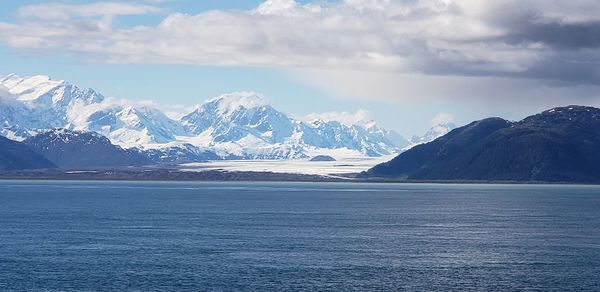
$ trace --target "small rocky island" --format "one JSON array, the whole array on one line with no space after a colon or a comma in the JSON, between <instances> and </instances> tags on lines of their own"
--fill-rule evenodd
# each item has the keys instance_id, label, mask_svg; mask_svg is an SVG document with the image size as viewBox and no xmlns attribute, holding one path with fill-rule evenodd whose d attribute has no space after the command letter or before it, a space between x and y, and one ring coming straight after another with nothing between
<instances>
[{"instance_id":1,"label":"small rocky island","mask_svg":"<svg viewBox=\"0 0 600 292\"><path fill-rule=\"evenodd\" d=\"M336 159L330 156L326 155L317 155L310 159L310 161L316 162L331 161L336 161Z\"/></svg>"}]
</instances>

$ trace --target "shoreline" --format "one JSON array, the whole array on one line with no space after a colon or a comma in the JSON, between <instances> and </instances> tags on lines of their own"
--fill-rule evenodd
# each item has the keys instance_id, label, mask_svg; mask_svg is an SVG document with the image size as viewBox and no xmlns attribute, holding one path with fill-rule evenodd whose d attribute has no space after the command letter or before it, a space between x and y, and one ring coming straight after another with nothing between
<instances>
[{"instance_id":1,"label":"shoreline","mask_svg":"<svg viewBox=\"0 0 600 292\"><path fill-rule=\"evenodd\" d=\"M330 176L321 175L268 172L238 171L228 171L210 170L194 172L182 171L166 168L164 169L121 169L55 170L0 171L0 181L15 180L64 181L111 181L156 182L294 182L343 183L402 184L426 184L475 185L479 184L486 185L579 185L600 186L600 182L570 182L536 181L505 181L457 180L419 180L375 178L367 179L354 177L359 174L334 175Z\"/></svg>"}]
</instances>

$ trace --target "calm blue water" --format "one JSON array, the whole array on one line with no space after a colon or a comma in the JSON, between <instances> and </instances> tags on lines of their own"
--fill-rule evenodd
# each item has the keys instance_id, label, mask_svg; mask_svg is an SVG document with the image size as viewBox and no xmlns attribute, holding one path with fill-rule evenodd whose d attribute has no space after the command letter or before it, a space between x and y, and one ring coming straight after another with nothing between
<instances>
[{"instance_id":1,"label":"calm blue water","mask_svg":"<svg viewBox=\"0 0 600 292\"><path fill-rule=\"evenodd\" d=\"M181 183L0 181L0 290L86 291L213 290L358 290L479 290L600 291L600 187L571 186L441 185L302 183Z\"/></svg>"}]
</instances>

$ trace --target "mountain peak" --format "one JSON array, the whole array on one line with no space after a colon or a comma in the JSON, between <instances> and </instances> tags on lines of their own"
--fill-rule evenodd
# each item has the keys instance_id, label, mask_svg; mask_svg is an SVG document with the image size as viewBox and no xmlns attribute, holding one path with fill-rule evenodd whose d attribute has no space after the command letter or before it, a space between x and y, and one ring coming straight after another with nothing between
<instances>
[{"instance_id":1,"label":"mountain peak","mask_svg":"<svg viewBox=\"0 0 600 292\"><path fill-rule=\"evenodd\" d=\"M104 97L90 88L82 89L63 80L53 80L49 75L39 75L24 77L14 74L10 74L0 79L0 84L7 89L10 94L15 96L18 100L32 104L59 105L57 106L66 105L74 101L81 100L86 104L97 103L103 101Z\"/></svg>"},{"instance_id":2,"label":"mountain peak","mask_svg":"<svg viewBox=\"0 0 600 292\"><path fill-rule=\"evenodd\" d=\"M451 122L444 122L432 126L428 131L421 136L414 135L411 139L409 145L403 149L405 151L417 145L418 145L430 142L438 138L447 134L452 130L456 128L455 124Z\"/></svg>"},{"instance_id":3,"label":"mountain peak","mask_svg":"<svg viewBox=\"0 0 600 292\"><path fill-rule=\"evenodd\" d=\"M29 77L22 77L15 74L11 74L1 79L0 83L6 87L12 95L13 94L18 95L20 100L35 100L44 94L61 85L65 85L65 81L61 80L52 80L48 75L37 75Z\"/></svg>"},{"instance_id":4,"label":"mountain peak","mask_svg":"<svg viewBox=\"0 0 600 292\"><path fill-rule=\"evenodd\" d=\"M205 104L209 103L213 103L217 104L220 112L231 112L241 107L248 109L253 108L265 106L269 104L268 99L264 95L254 92L247 92L243 91L241 92L236 92L220 95L208 100Z\"/></svg>"},{"instance_id":5,"label":"mountain peak","mask_svg":"<svg viewBox=\"0 0 600 292\"><path fill-rule=\"evenodd\" d=\"M583 113L596 114L600 113L600 109L592 107L587 106L573 105L569 105L571 106L557 107L553 108L549 110L547 110L541 113L541 115L575 115L578 113Z\"/></svg>"},{"instance_id":6,"label":"mountain peak","mask_svg":"<svg viewBox=\"0 0 600 292\"><path fill-rule=\"evenodd\" d=\"M572 131L571 127L579 127L585 125L589 126L591 121L598 123L600 120L600 109L592 107L572 105L568 106L558 107L545 111L539 114L528 117L518 123L529 125L535 125L539 127L545 127L551 131Z\"/></svg>"},{"instance_id":7,"label":"mountain peak","mask_svg":"<svg viewBox=\"0 0 600 292\"><path fill-rule=\"evenodd\" d=\"M547 112L564 111L568 111L566 110L573 111L597 111L600 109L591 106L573 105L567 105L569 106L556 107L545 111L543 113Z\"/></svg>"},{"instance_id":8,"label":"mountain peak","mask_svg":"<svg viewBox=\"0 0 600 292\"><path fill-rule=\"evenodd\" d=\"M23 77L15 73L11 73L1 78L0 81L2 83L23 83L23 85L36 86L45 84L49 84L56 85L65 83L65 80L53 80L50 76L46 75L39 75L27 76Z\"/></svg>"},{"instance_id":9,"label":"mountain peak","mask_svg":"<svg viewBox=\"0 0 600 292\"><path fill-rule=\"evenodd\" d=\"M10 74L3 76L0 78L0 83L1 83L7 80L17 77L18 78L19 76L18 75L14 73L10 73Z\"/></svg>"}]
</instances>

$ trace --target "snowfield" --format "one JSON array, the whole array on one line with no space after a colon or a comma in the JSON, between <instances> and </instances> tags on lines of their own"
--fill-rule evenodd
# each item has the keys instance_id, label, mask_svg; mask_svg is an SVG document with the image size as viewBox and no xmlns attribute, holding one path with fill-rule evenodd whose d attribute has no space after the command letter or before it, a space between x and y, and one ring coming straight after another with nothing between
<instances>
[{"instance_id":1,"label":"snowfield","mask_svg":"<svg viewBox=\"0 0 600 292\"><path fill-rule=\"evenodd\" d=\"M330 176L336 177L346 174L358 173L365 171L378 164L391 160L394 155L374 158L372 157L346 158L336 161L320 161L298 160L234 160L214 161L199 163L192 163L180 165L182 171L205 171L210 170L233 171L245 171L266 172L283 173L304 174Z\"/></svg>"}]
</instances>

